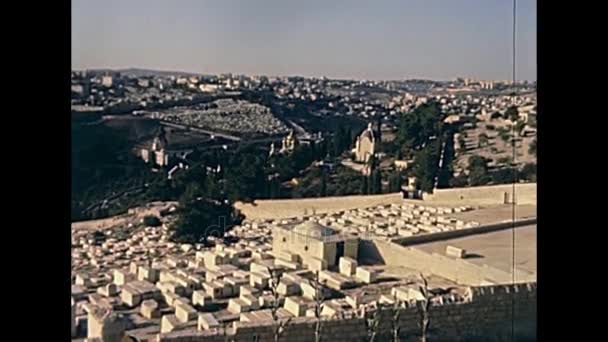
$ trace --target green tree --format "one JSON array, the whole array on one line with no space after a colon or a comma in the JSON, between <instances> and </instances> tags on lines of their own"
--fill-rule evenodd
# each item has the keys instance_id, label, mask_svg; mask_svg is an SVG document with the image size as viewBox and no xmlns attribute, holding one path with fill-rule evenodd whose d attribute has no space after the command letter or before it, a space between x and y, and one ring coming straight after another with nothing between
<instances>
[{"instance_id":1,"label":"green tree","mask_svg":"<svg viewBox=\"0 0 608 342\"><path fill-rule=\"evenodd\" d=\"M517 107L515 106L511 106L509 107L508 107L505 113L505 117L510 120L513 121L514 121L518 120L519 116Z\"/></svg>"},{"instance_id":2,"label":"green tree","mask_svg":"<svg viewBox=\"0 0 608 342\"><path fill-rule=\"evenodd\" d=\"M497 184L507 184L512 183L517 181L517 174L515 169L511 168L503 168L494 172L493 172L491 177L494 183Z\"/></svg>"},{"instance_id":3,"label":"green tree","mask_svg":"<svg viewBox=\"0 0 608 342\"><path fill-rule=\"evenodd\" d=\"M389 179L389 192L392 192L390 193L401 191L401 175L398 170L394 170Z\"/></svg>"},{"instance_id":4,"label":"green tree","mask_svg":"<svg viewBox=\"0 0 608 342\"><path fill-rule=\"evenodd\" d=\"M179 207L178 218L171 226L171 240L176 242L185 243L196 243L200 241L206 241L207 237L211 235L223 235L226 231L232 227L235 222L236 218L231 204L224 201L211 200L203 197L205 194L202 188L196 183L191 183L179 200Z\"/></svg>"},{"instance_id":5,"label":"green tree","mask_svg":"<svg viewBox=\"0 0 608 342\"><path fill-rule=\"evenodd\" d=\"M277 178L278 177L272 177L269 183L270 188L269 193L269 197L272 199L280 197L280 184Z\"/></svg>"},{"instance_id":6,"label":"green tree","mask_svg":"<svg viewBox=\"0 0 608 342\"><path fill-rule=\"evenodd\" d=\"M514 131L517 135L521 136L524 126L525 128L526 123L522 121L518 121L515 125L514 127Z\"/></svg>"},{"instance_id":7,"label":"green tree","mask_svg":"<svg viewBox=\"0 0 608 342\"><path fill-rule=\"evenodd\" d=\"M252 152L244 151L239 152L237 149L237 153L231 159L229 169L226 173L226 191L229 197L233 201L239 200L250 201L255 199L264 197L267 187L267 178L265 175L264 167L265 161L258 155Z\"/></svg>"},{"instance_id":8,"label":"green tree","mask_svg":"<svg viewBox=\"0 0 608 342\"><path fill-rule=\"evenodd\" d=\"M378 165L377 166L378 162L375 156L375 155L371 154L366 163L366 165L370 167L372 172L376 169Z\"/></svg>"},{"instance_id":9,"label":"green tree","mask_svg":"<svg viewBox=\"0 0 608 342\"><path fill-rule=\"evenodd\" d=\"M401 116L400 120L400 124L397 137L399 144L407 149L418 147L428 142L431 136L439 136L441 129L441 111L438 104L435 101L430 103L419 106L411 112Z\"/></svg>"},{"instance_id":10,"label":"green tree","mask_svg":"<svg viewBox=\"0 0 608 342\"><path fill-rule=\"evenodd\" d=\"M319 196L322 197L326 197L327 195L327 174L325 170L323 170L322 173L321 181L320 192Z\"/></svg>"},{"instance_id":11,"label":"green tree","mask_svg":"<svg viewBox=\"0 0 608 342\"><path fill-rule=\"evenodd\" d=\"M439 141L435 140L427 145L422 149L416 155L413 171L421 190L428 192L432 191L434 187L434 179L438 172L439 152Z\"/></svg>"},{"instance_id":12,"label":"green tree","mask_svg":"<svg viewBox=\"0 0 608 342\"><path fill-rule=\"evenodd\" d=\"M466 175L462 174L460 174L460 175L451 179L450 179L449 183L450 187L464 187L468 185L468 179Z\"/></svg>"},{"instance_id":13,"label":"green tree","mask_svg":"<svg viewBox=\"0 0 608 342\"><path fill-rule=\"evenodd\" d=\"M471 156L469 159L469 185L473 186L477 186L487 184L490 180L488 173L487 164L487 160L480 156Z\"/></svg>"},{"instance_id":14,"label":"green tree","mask_svg":"<svg viewBox=\"0 0 608 342\"><path fill-rule=\"evenodd\" d=\"M149 227L157 227L161 225L162 224L159 218L155 216L151 215L148 215L144 217L143 220L144 225L148 226Z\"/></svg>"},{"instance_id":15,"label":"green tree","mask_svg":"<svg viewBox=\"0 0 608 342\"><path fill-rule=\"evenodd\" d=\"M536 182L537 176L537 165L534 163L528 163L526 164L525 164L520 172L520 178L532 182Z\"/></svg>"},{"instance_id":16,"label":"green tree","mask_svg":"<svg viewBox=\"0 0 608 342\"><path fill-rule=\"evenodd\" d=\"M506 164L511 164L513 160L512 156L505 156L507 157L502 157L497 160L499 162L497 163Z\"/></svg>"},{"instance_id":17,"label":"green tree","mask_svg":"<svg viewBox=\"0 0 608 342\"><path fill-rule=\"evenodd\" d=\"M362 176L361 188L360 190L361 194L368 194L368 190L369 184L368 186L369 181L367 176Z\"/></svg>"},{"instance_id":18,"label":"green tree","mask_svg":"<svg viewBox=\"0 0 608 342\"><path fill-rule=\"evenodd\" d=\"M372 172L372 189L371 193L374 194L378 194L382 193L382 182L380 170L377 169Z\"/></svg>"},{"instance_id":19,"label":"green tree","mask_svg":"<svg viewBox=\"0 0 608 342\"><path fill-rule=\"evenodd\" d=\"M332 157L336 157L340 155L349 148L351 142L349 141L351 140L350 136L350 132L346 130L346 128L339 126L334 133L332 141Z\"/></svg>"},{"instance_id":20,"label":"green tree","mask_svg":"<svg viewBox=\"0 0 608 342\"><path fill-rule=\"evenodd\" d=\"M466 140L464 136L464 135L461 134L458 138L458 142L460 149L459 147L459 151L466 151Z\"/></svg>"},{"instance_id":21,"label":"green tree","mask_svg":"<svg viewBox=\"0 0 608 342\"><path fill-rule=\"evenodd\" d=\"M537 156L537 142L536 138L530 143L529 148L529 153L535 156Z\"/></svg>"}]
</instances>

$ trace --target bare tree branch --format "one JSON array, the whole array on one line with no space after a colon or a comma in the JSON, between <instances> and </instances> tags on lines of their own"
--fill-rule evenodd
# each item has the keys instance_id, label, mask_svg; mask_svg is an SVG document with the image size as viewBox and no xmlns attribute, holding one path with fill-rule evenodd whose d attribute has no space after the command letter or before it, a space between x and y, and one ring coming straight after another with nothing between
<instances>
[{"instance_id":1,"label":"bare tree branch","mask_svg":"<svg viewBox=\"0 0 608 342\"><path fill-rule=\"evenodd\" d=\"M429 291L428 286L428 281L421 272L420 277L422 281L422 285L419 286L419 290L422 294L424 299L418 302L420 310L421 320L421 342L427 342L427 337L428 329L430 324L429 311L431 303L430 299L431 299L432 295Z\"/></svg>"},{"instance_id":2,"label":"bare tree branch","mask_svg":"<svg viewBox=\"0 0 608 342\"><path fill-rule=\"evenodd\" d=\"M280 319L278 316L278 310L280 307L280 299L281 297L277 290L281 280L282 276L282 272L273 269L267 268L270 276L269 286L273 296L273 302L271 308L271 315L275 325L274 332L273 330L274 341L277 342L279 341L280 337L284 332L286 327L291 321L291 317L287 319Z\"/></svg>"},{"instance_id":3,"label":"bare tree branch","mask_svg":"<svg viewBox=\"0 0 608 342\"><path fill-rule=\"evenodd\" d=\"M405 307L405 303L402 301L397 299L396 295L393 296L394 302L393 307L392 324L392 328L393 342L400 342L400 332L401 328L399 325L399 321L401 313L401 312Z\"/></svg>"},{"instance_id":4,"label":"bare tree branch","mask_svg":"<svg viewBox=\"0 0 608 342\"><path fill-rule=\"evenodd\" d=\"M377 336L380 322L381 318L381 310L379 305L375 310L371 316L367 315L367 313L364 314L367 316L365 321L366 323L366 327L369 339L369 342L374 342Z\"/></svg>"},{"instance_id":5,"label":"bare tree branch","mask_svg":"<svg viewBox=\"0 0 608 342\"><path fill-rule=\"evenodd\" d=\"M314 312L316 320L315 327L315 342L321 342L321 332L322 328L321 323L321 314L323 307L324 295L323 290L323 286L319 279L319 271L315 271L315 280L311 284L314 289L314 297L315 303Z\"/></svg>"}]
</instances>

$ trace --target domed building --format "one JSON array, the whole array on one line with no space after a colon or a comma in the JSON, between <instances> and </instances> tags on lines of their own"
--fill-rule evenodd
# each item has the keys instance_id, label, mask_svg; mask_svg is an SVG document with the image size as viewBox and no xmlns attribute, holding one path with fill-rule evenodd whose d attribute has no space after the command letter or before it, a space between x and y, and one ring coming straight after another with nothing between
<instances>
[{"instance_id":1,"label":"domed building","mask_svg":"<svg viewBox=\"0 0 608 342\"><path fill-rule=\"evenodd\" d=\"M317 271L337 267L340 257L349 257L357 260L359 239L355 236L345 234L341 234L336 230L313 221L305 221L290 227L275 227L273 231L273 254L278 255L288 254L295 257L300 264L306 268Z\"/></svg>"},{"instance_id":2,"label":"domed building","mask_svg":"<svg viewBox=\"0 0 608 342\"><path fill-rule=\"evenodd\" d=\"M305 222L295 226L292 231L299 235L317 239L323 238L329 236L335 235L337 232L333 229L324 226L316 222L312 221L305 221Z\"/></svg>"},{"instance_id":3,"label":"domed building","mask_svg":"<svg viewBox=\"0 0 608 342\"><path fill-rule=\"evenodd\" d=\"M291 130L290 133L281 140L281 148L277 151L273 142L270 146L269 157L279 154L288 154L294 151L296 147L297 147L299 143L295 135L293 130Z\"/></svg>"},{"instance_id":4,"label":"domed building","mask_svg":"<svg viewBox=\"0 0 608 342\"><path fill-rule=\"evenodd\" d=\"M288 153L294 151L298 143L297 138L296 138L293 130L290 130L290 132L282 141L282 147L280 151L280 153Z\"/></svg>"}]
</instances>

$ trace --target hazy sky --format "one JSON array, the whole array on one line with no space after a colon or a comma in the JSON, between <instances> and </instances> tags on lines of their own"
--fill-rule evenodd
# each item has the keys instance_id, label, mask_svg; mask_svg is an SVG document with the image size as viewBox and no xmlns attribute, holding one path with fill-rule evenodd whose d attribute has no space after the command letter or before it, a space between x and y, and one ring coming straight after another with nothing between
<instances>
[{"instance_id":1,"label":"hazy sky","mask_svg":"<svg viewBox=\"0 0 608 342\"><path fill-rule=\"evenodd\" d=\"M512 0L506 0L207 0L72 0L72 65L74 69L131 67L213 73L227 72L249 74L323 76L338 78L381 79L425 78L446 79L461 77L502 80L511 79ZM517 79L536 80L536 0L517 0Z\"/></svg>"}]
</instances>

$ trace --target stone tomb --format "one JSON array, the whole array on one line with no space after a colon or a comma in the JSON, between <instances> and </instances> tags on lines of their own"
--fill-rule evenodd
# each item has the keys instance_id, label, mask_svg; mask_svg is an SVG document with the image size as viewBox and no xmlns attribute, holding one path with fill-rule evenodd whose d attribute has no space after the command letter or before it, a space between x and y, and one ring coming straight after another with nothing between
<instances>
[{"instance_id":1,"label":"stone tomb","mask_svg":"<svg viewBox=\"0 0 608 342\"><path fill-rule=\"evenodd\" d=\"M446 247L446 255L457 258L464 258L466 255L466 250L456 247L449 245L447 246Z\"/></svg>"},{"instance_id":2,"label":"stone tomb","mask_svg":"<svg viewBox=\"0 0 608 342\"><path fill-rule=\"evenodd\" d=\"M198 290L193 292L192 297L192 304L195 305L203 306L203 307L211 302L212 298L205 291L201 290Z\"/></svg>"},{"instance_id":3,"label":"stone tomb","mask_svg":"<svg viewBox=\"0 0 608 342\"><path fill-rule=\"evenodd\" d=\"M121 298L122 302L131 307L136 306L140 304L142 300L151 299L156 299L160 298L161 291L151 283L144 281L134 281L126 284L122 287L121 294Z\"/></svg>"},{"instance_id":4,"label":"stone tomb","mask_svg":"<svg viewBox=\"0 0 608 342\"><path fill-rule=\"evenodd\" d=\"M374 283L377 279L378 272L375 270L368 267L362 266L360 266L356 268L356 277L361 281L367 284Z\"/></svg>"},{"instance_id":5,"label":"stone tomb","mask_svg":"<svg viewBox=\"0 0 608 342\"><path fill-rule=\"evenodd\" d=\"M214 315L211 313L202 313L198 315L198 329L201 330L209 330L214 328L218 328L220 326Z\"/></svg>"},{"instance_id":6,"label":"stone tomb","mask_svg":"<svg viewBox=\"0 0 608 342\"><path fill-rule=\"evenodd\" d=\"M163 333L167 333L178 329L184 324L179 321L175 315L174 315L168 314L170 315L166 315L162 316L161 323L160 332Z\"/></svg>"},{"instance_id":7,"label":"stone tomb","mask_svg":"<svg viewBox=\"0 0 608 342\"><path fill-rule=\"evenodd\" d=\"M289 297L285 298L284 308L289 312L296 317L301 317L305 316L307 308L307 306L303 298L301 297L291 296L293 297Z\"/></svg>"},{"instance_id":8,"label":"stone tomb","mask_svg":"<svg viewBox=\"0 0 608 342\"><path fill-rule=\"evenodd\" d=\"M297 295L301 293L301 289L298 283L295 282L289 279L282 279L276 289L278 293L284 296L290 296Z\"/></svg>"},{"instance_id":9,"label":"stone tomb","mask_svg":"<svg viewBox=\"0 0 608 342\"><path fill-rule=\"evenodd\" d=\"M148 319L152 319L160 317L159 305L156 301L152 299L147 299L149 300L145 300L141 303L141 307L140 312L142 316Z\"/></svg>"},{"instance_id":10,"label":"stone tomb","mask_svg":"<svg viewBox=\"0 0 608 342\"><path fill-rule=\"evenodd\" d=\"M341 257L339 261L339 269L340 273L346 276L351 276L355 275L358 264L357 261L351 258L347 257Z\"/></svg>"},{"instance_id":11,"label":"stone tomb","mask_svg":"<svg viewBox=\"0 0 608 342\"><path fill-rule=\"evenodd\" d=\"M146 266L141 266L138 268L137 279L139 280L143 280L148 281L154 283L158 281L160 276L160 271L161 270Z\"/></svg>"},{"instance_id":12,"label":"stone tomb","mask_svg":"<svg viewBox=\"0 0 608 342\"><path fill-rule=\"evenodd\" d=\"M129 282L133 281L136 279L135 275L128 272L124 270L120 270L116 269L118 270L114 270L113 275L113 283L119 286L122 286Z\"/></svg>"},{"instance_id":13,"label":"stone tomb","mask_svg":"<svg viewBox=\"0 0 608 342\"><path fill-rule=\"evenodd\" d=\"M175 315L180 322L185 323L196 318L197 312L192 306L181 302L180 302L175 305Z\"/></svg>"},{"instance_id":14,"label":"stone tomb","mask_svg":"<svg viewBox=\"0 0 608 342\"><path fill-rule=\"evenodd\" d=\"M232 313L238 314L239 313L246 312L251 310L251 306L244 300L240 298L231 298L228 303L228 305L227 310Z\"/></svg>"},{"instance_id":15,"label":"stone tomb","mask_svg":"<svg viewBox=\"0 0 608 342\"><path fill-rule=\"evenodd\" d=\"M118 289L117 285L113 283L110 283L106 285L101 287L97 287L97 293L103 296L108 297L116 296L118 293Z\"/></svg>"}]
</instances>

